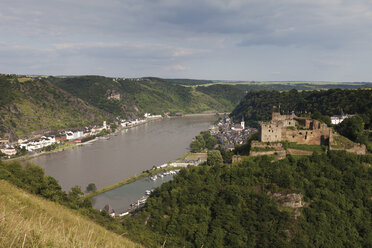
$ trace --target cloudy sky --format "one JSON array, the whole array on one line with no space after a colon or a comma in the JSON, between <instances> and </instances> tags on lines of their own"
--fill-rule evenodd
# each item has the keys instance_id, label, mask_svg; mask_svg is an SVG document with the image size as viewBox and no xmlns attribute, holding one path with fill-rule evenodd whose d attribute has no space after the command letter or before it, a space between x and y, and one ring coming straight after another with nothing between
<instances>
[{"instance_id":1,"label":"cloudy sky","mask_svg":"<svg viewBox=\"0 0 372 248\"><path fill-rule=\"evenodd\" d=\"M89 74L128 77L154 76L170 78L186 78L236 80L296 80L341 81L372 81L372 0L366 0L0 0L0 72L5 73L54 75L76 75Z\"/></svg>"}]
</instances>

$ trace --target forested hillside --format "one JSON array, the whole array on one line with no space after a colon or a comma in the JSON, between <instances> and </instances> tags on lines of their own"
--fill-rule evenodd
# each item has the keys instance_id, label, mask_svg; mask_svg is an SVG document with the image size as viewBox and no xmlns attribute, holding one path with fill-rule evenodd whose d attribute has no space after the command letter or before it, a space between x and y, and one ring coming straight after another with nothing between
<instances>
[{"instance_id":1,"label":"forested hillside","mask_svg":"<svg viewBox=\"0 0 372 248\"><path fill-rule=\"evenodd\" d=\"M113 118L113 116L99 109L94 107L51 84L46 79L36 79L24 78L13 76L4 76L0 75L0 137L9 137L13 139L25 136L37 131L75 127L79 127L90 124L97 123L102 123L103 120L108 120Z\"/></svg>"},{"instance_id":2,"label":"forested hillside","mask_svg":"<svg viewBox=\"0 0 372 248\"><path fill-rule=\"evenodd\" d=\"M341 111L348 114L363 114L372 117L372 90L366 89L353 90L331 89L332 90L316 91L301 91L293 90L280 92L280 91L250 91L232 112L231 117L236 120L241 120L243 116L248 125L257 126L257 122L270 120L273 110L279 110L283 113L290 113L293 111L299 115L309 115L319 111L323 115L328 115L328 116L341 114Z\"/></svg>"},{"instance_id":3,"label":"forested hillside","mask_svg":"<svg viewBox=\"0 0 372 248\"><path fill-rule=\"evenodd\" d=\"M189 87L182 86L168 79L152 78L130 79L115 79L97 76L82 76L80 77L72 77L54 78L50 77L51 82L57 86L86 101L95 106L115 115L124 117L135 116L141 113L149 112L157 114L161 114L165 112L178 113L197 113L209 110L226 111L231 111L239 100L243 97L243 94L237 94L233 100L230 96L225 96L223 91L214 94ZM120 99L108 99L111 94L120 94ZM235 91L242 92L242 90L234 89Z\"/></svg>"},{"instance_id":4,"label":"forested hillside","mask_svg":"<svg viewBox=\"0 0 372 248\"><path fill-rule=\"evenodd\" d=\"M142 210L132 218L127 218L124 224L132 238L146 245L155 247L165 243L167 247L368 247L372 242L372 200L372 157L358 156L341 152L330 152L327 154L296 158L289 156L284 160L273 162L271 157L256 157L237 164L211 167L204 166L181 171L171 182L165 183L153 193Z\"/></svg>"},{"instance_id":5,"label":"forested hillside","mask_svg":"<svg viewBox=\"0 0 372 248\"><path fill-rule=\"evenodd\" d=\"M213 85L209 86L200 86L196 88L196 90L202 92L207 95L211 96L218 101L222 103L226 106L229 108L227 109L233 110L245 95L245 91L244 91L237 87L233 85Z\"/></svg>"},{"instance_id":6,"label":"forested hillside","mask_svg":"<svg viewBox=\"0 0 372 248\"><path fill-rule=\"evenodd\" d=\"M29 78L29 77L0 75L0 137L7 137L13 140L39 132L50 130L78 127L100 123L104 120L112 120L118 116L125 118L136 118L142 116L146 111L155 114L162 114L167 111L172 114L181 113L199 113L212 110L223 112L230 112L243 96L243 91L231 86L211 86L199 90L192 87L184 87L170 80L157 78L129 79L116 79L99 76L57 77Z\"/></svg>"}]
</instances>

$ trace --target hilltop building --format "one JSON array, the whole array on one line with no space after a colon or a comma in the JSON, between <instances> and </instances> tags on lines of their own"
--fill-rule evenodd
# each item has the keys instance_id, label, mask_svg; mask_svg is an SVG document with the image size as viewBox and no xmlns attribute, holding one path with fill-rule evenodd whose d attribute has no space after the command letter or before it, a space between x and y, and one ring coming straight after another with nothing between
<instances>
[{"instance_id":1,"label":"hilltop building","mask_svg":"<svg viewBox=\"0 0 372 248\"><path fill-rule=\"evenodd\" d=\"M335 125L339 124L344 121L344 120L353 116L354 115L345 115L341 114L343 115L337 115L329 117L331 118L331 123Z\"/></svg>"},{"instance_id":2,"label":"hilltop building","mask_svg":"<svg viewBox=\"0 0 372 248\"><path fill-rule=\"evenodd\" d=\"M293 114L289 115L282 115L276 112L272 112L272 120L268 122L260 122L260 142L277 142L281 141L296 142L297 144L318 145L328 144L330 138L332 134L332 130L326 124L322 123L317 120L312 119L308 117L298 117Z\"/></svg>"}]
</instances>

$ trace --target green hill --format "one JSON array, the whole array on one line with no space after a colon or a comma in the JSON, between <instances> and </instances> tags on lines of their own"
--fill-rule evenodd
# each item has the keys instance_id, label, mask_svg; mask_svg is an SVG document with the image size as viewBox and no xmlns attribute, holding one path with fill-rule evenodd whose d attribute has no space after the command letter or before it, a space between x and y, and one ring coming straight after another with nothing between
<instances>
[{"instance_id":1,"label":"green hill","mask_svg":"<svg viewBox=\"0 0 372 248\"><path fill-rule=\"evenodd\" d=\"M92 124L100 123L104 120L112 120L117 116L124 118L135 118L141 116L146 112L161 114L165 112L178 113L199 113L212 110L220 112L230 112L244 95L244 91L233 86L218 85L207 87L186 87L178 84L177 80L154 78L128 79L117 79L100 76L45 77L39 78L0 75L0 137L9 137L13 140L39 132L50 130L80 127Z\"/></svg>"},{"instance_id":2,"label":"green hill","mask_svg":"<svg viewBox=\"0 0 372 248\"><path fill-rule=\"evenodd\" d=\"M200 90L199 88L187 87L178 84L178 80L155 78L125 79L115 79L98 76L81 76L79 77L50 77L49 80L54 84L59 87L99 108L115 115L124 117L131 116L135 116L141 113L149 112L159 114L166 112L177 113L198 113L209 110L226 111L231 111L235 105L244 95L243 91L234 87L235 98L231 100L231 96L224 97L224 90L228 87L232 88L235 86L226 86L223 89L215 90L211 93L205 90ZM108 99L111 94L121 95L119 99ZM216 91L218 91L218 98L217 96Z\"/></svg>"},{"instance_id":3,"label":"green hill","mask_svg":"<svg viewBox=\"0 0 372 248\"><path fill-rule=\"evenodd\" d=\"M132 238L142 243L145 236L153 243L144 245L155 247L166 242L167 247L331 247L370 247L372 240L371 216L372 212L372 157L355 155L344 152L331 151L327 154L297 157L288 155L285 159L276 161L271 157L266 156L246 159L239 163L227 165L201 166L182 170L172 181L162 184L148 199L144 208L133 217L127 218L124 224Z\"/></svg>"},{"instance_id":4,"label":"green hill","mask_svg":"<svg viewBox=\"0 0 372 248\"><path fill-rule=\"evenodd\" d=\"M48 82L48 80L42 79L35 79L12 76L4 76L0 75L0 137L9 137L14 140L14 139L32 134L33 132L82 126L95 123L100 123L104 120L113 118L110 114L88 104L84 101L73 96Z\"/></svg>"},{"instance_id":5,"label":"green hill","mask_svg":"<svg viewBox=\"0 0 372 248\"><path fill-rule=\"evenodd\" d=\"M368 116L372 116L372 89L366 89L351 90L343 89L334 89L318 91L319 90L307 91L299 91L292 89L294 90L279 92L281 91L268 91L264 90L260 91L252 91L247 93L246 95L231 113L231 117L236 120L241 120L243 116L248 125L252 125L257 126L257 122L270 120L272 111L280 109L281 113L290 113L293 111L297 114L301 115L306 114L314 114L315 112L319 112L323 115L331 116L334 115L338 115L342 112L349 114L363 114Z\"/></svg>"},{"instance_id":6,"label":"green hill","mask_svg":"<svg viewBox=\"0 0 372 248\"><path fill-rule=\"evenodd\" d=\"M53 202L38 197L19 189L6 181L0 180L0 247L98 247L142 247L125 238L107 230L75 212Z\"/></svg>"}]
</instances>

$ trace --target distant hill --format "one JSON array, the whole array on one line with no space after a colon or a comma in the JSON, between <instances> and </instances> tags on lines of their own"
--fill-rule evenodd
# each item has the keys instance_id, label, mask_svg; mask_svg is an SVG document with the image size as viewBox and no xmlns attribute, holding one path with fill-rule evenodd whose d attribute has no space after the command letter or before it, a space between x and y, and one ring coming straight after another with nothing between
<instances>
[{"instance_id":1,"label":"distant hill","mask_svg":"<svg viewBox=\"0 0 372 248\"><path fill-rule=\"evenodd\" d=\"M100 123L104 120L112 120L118 116L122 118L137 118L147 112L155 114L162 114L166 112L173 114L200 113L213 110L220 112L230 112L234 110L232 117L239 119L249 101L247 97L239 104L247 92L259 105L245 113L246 121L250 124L260 119L265 120L274 105L281 104L282 108L288 105L284 98L279 101L277 95L282 91L297 89L301 90L318 89L331 89L336 87L347 88L362 88L371 87L371 83L341 83L319 82L227 82L207 80L181 79L166 79L151 77L133 79L113 78L98 76L29 77L0 75L0 137L8 137L13 140L22 137L48 130L63 129L86 126L86 125ZM270 93L255 93L255 91L264 89L275 90ZM353 113L350 108L346 105L341 108L348 113ZM333 113L337 113L341 110L333 106ZM304 107L298 107L298 111L303 111ZM359 98L356 102L362 101Z\"/></svg>"},{"instance_id":2,"label":"distant hill","mask_svg":"<svg viewBox=\"0 0 372 248\"><path fill-rule=\"evenodd\" d=\"M74 127L79 127L94 123L102 123L103 120L108 120L113 118L113 116L104 111L92 106L84 101L51 84L47 79L35 79L0 75L0 137L9 137L12 139L29 135L42 130L60 129Z\"/></svg>"},{"instance_id":3,"label":"distant hill","mask_svg":"<svg viewBox=\"0 0 372 248\"><path fill-rule=\"evenodd\" d=\"M0 224L0 247L100 247L142 247L119 235L109 231L77 213L56 203L41 198L26 192L3 180L0 180L0 208L2 214Z\"/></svg>"},{"instance_id":4,"label":"distant hill","mask_svg":"<svg viewBox=\"0 0 372 248\"><path fill-rule=\"evenodd\" d=\"M212 110L220 112L230 112L244 95L244 91L234 86L216 85L205 87L185 87L170 79L152 78L128 79L118 79L99 76L35 77L12 76L0 75L0 137L7 137L12 140L49 130L64 129L101 123L105 120L112 120L118 116L122 118L137 118L147 112L155 114L162 114L167 111L172 114L199 113Z\"/></svg>"},{"instance_id":5,"label":"distant hill","mask_svg":"<svg viewBox=\"0 0 372 248\"><path fill-rule=\"evenodd\" d=\"M199 81L195 80L187 84L187 80L184 85L202 86L221 85L225 85L234 86L240 89L248 91L257 90L270 90L287 91L292 89L303 90L321 90L341 88L342 89L351 89L368 88L372 88L372 82L331 82L309 81ZM177 82L182 84L183 80Z\"/></svg>"},{"instance_id":6,"label":"distant hill","mask_svg":"<svg viewBox=\"0 0 372 248\"><path fill-rule=\"evenodd\" d=\"M186 87L178 84L179 80L155 78L125 79L118 79L96 76L81 76L79 77L67 77L63 78L51 77L49 79L53 84L84 100L97 107L115 115L125 117L135 116L141 113L149 112L157 114L161 114L165 112L178 113L198 113L209 110L226 111L231 111L235 105L243 96L243 90L232 88L236 94L233 100L231 96L224 96L225 90L210 92L206 90L200 90L200 88ZM119 97L110 99L114 95ZM231 86L224 86L225 88Z\"/></svg>"},{"instance_id":7,"label":"distant hill","mask_svg":"<svg viewBox=\"0 0 372 248\"><path fill-rule=\"evenodd\" d=\"M231 113L231 117L236 120L241 120L243 116L248 125L257 126L257 121L266 121L270 119L273 110L279 111L279 108L282 113L291 113L293 110L296 114L301 115L319 112L323 115L331 116L340 114L342 110L346 114L364 114L372 116L372 89L366 89L351 90L343 89L334 89L319 91L298 91L293 89L289 91L249 91L246 95Z\"/></svg>"}]
</instances>

